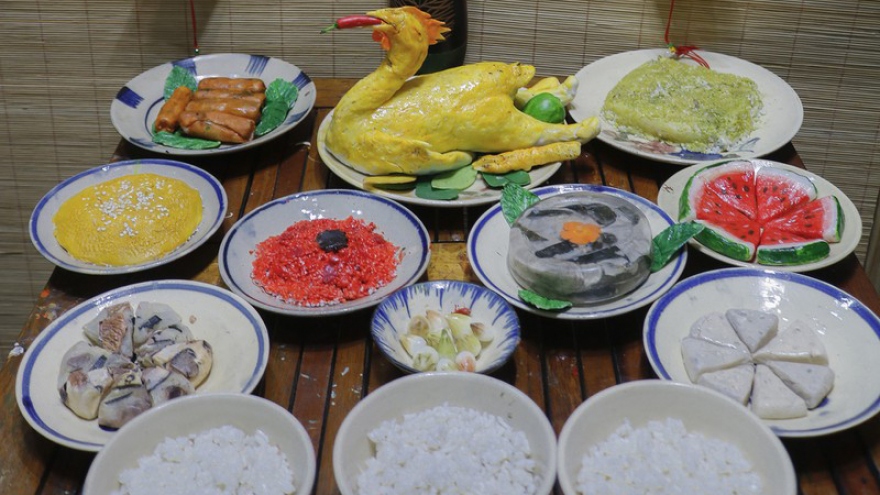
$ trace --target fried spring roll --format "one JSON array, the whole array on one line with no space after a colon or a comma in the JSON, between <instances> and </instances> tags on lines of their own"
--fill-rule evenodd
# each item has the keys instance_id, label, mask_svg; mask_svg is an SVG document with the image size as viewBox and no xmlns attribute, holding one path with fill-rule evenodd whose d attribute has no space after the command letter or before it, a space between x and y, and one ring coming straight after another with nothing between
<instances>
[{"instance_id":1,"label":"fried spring roll","mask_svg":"<svg viewBox=\"0 0 880 495\"><path fill-rule=\"evenodd\" d=\"M210 122L201 120L196 120L187 125L181 125L181 129L188 135L195 137L223 142L224 143L231 143L238 144L246 142L241 136L234 131L224 126Z\"/></svg>"},{"instance_id":2,"label":"fried spring roll","mask_svg":"<svg viewBox=\"0 0 880 495\"><path fill-rule=\"evenodd\" d=\"M179 117L187 105L191 100L193 93L188 87L184 86L177 87L170 97L165 102L161 108L155 122L155 131L164 131L173 133L177 129Z\"/></svg>"},{"instance_id":3,"label":"fried spring roll","mask_svg":"<svg viewBox=\"0 0 880 495\"><path fill-rule=\"evenodd\" d=\"M262 92L253 93L251 92L240 92L231 90L219 89L208 89L206 90L197 90L193 95L193 100L216 99L241 99L255 102L262 106L264 103L266 98L266 94Z\"/></svg>"},{"instance_id":4,"label":"fried spring roll","mask_svg":"<svg viewBox=\"0 0 880 495\"><path fill-rule=\"evenodd\" d=\"M199 80L198 89L222 89L253 92L265 92L266 88L265 84L261 79L255 78L239 78L217 77L210 77Z\"/></svg>"},{"instance_id":5,"label":"fried spring roll","mask_svg":"<svg viewBox=\"0 0 880 495\"><path fill-rule=\"evenodd\" d=\"M224 99L215 99L191 100L186 106L186 111L197 112L218 111L248 118L255 121L259 120L261 113L261 105L247 100L226 98Z\"/></svg>"},{"instance_id":6,"label":"fried spring roll","mask_svg":"<svg viewBox=\"0 0 880 495\"><path fill-rule=\"evenodd\" d=\"M210 111L206 112L192 112L184 111L180 117L180 125L185 128L192 127L192 124L197 121L202 121L222 126L231 130L237 134L245 141L251 140L256 125L255 122L247 118L221 112Z\"/></svg>"}]
</instances>

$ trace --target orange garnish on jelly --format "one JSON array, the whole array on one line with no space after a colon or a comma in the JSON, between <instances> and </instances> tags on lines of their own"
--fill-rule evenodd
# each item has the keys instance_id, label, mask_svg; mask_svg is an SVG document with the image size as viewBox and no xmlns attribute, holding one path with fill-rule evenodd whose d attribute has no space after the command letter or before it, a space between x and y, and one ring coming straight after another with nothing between
<instances>
[{"instance_id":1,"label":"orange garnish on jelly","mask_svg":"<svg viewBox=\"0 0 880 495\"><path fill-rule=\"evenodd\" d=\"M564 223L560 235L562 239L567 240L578 245L582 245L594 242L598 239L601 233L601 228L594 224L571 221Z\"/></svg>"}]
</instances>

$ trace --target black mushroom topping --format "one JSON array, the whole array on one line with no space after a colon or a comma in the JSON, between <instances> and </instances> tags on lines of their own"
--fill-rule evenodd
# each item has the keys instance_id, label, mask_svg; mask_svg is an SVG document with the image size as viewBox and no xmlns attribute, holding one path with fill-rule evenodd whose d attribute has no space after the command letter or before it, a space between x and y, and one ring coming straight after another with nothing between
<instances>
[{"instance_id":1,"label":"black mushroom topping","mask_svg":"<svg viewBox=\"0 0 880 495\"><path fill-rule=\"evenodd\" d=\"M317 235L316 240L321 249L326 252L336 252L348 246L348 239L344 231L334 229L326 230Z\"/></svg>"}]
</instances>

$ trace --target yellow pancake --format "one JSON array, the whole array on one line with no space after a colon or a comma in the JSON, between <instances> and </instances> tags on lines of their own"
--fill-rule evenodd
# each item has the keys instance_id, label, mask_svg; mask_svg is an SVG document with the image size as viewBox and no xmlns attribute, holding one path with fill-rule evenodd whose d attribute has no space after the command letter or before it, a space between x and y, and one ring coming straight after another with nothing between
<instances>
[{"instance_id":1,"label":"yellow pancake","mask_svg":"<svg viewBox=\"0 0 880 495\"><path fill-rule=\"evenodd\" d=\"M56 239L72 256L80 260L102 265L121 266L139 264L160 258L185 243L195 231L202 219L202 204L199 192L181 180L148 173L124 176L88 187L63 203L53 218Z\"/></svg>"}]
</instances>

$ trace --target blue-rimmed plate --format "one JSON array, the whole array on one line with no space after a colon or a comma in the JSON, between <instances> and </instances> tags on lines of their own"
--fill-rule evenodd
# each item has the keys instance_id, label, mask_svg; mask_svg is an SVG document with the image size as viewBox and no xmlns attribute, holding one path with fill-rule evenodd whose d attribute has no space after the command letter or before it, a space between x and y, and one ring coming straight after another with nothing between
<instances>
[{"instance_id":1,"label":"blue-rimmed plate","mask_svg":"<svg viewBox=\"0 0 880 495\"><path fill-rule=\"evenodd\" d=\"M308 115L316 100L316 90L314 84L307 74L294 65L276 58L258 55L238 54L210 54L166 63L151 69L134 78L119 90L111 105L111 121L122 137L136 146L155 152L182 156L223 154L252 147L269 141L292 129ZM226 77L261 78L267 85L278 78L291 82L299 89L298 99L289 111L286 119L277 129L243 144L221 144L218 148L203 150L189 150L165 146L153 142L152 137L153 124L162 106L165 80L175 65L190 70L197 80L207 77Z\"/></svg>"},{"instance_id":2,"label":"blue-rimmed plate","mask_svg":"<svg viewBox=\"0 0 880 495\"><path fill-rule=\"evenodd\" d=\"M46 327L29 346L19 367L16 382L16 397L21 413L36 431L54 442L77 450L98 451L109 441L114 432L100 428L95 420L90 421L80 418L62 404L56 383L64 353L78 342L86 340L82 327L97 316L103 308L126 301L135 306L141 302L156 302L168 304L181 318L196 339L206 340L213 347L213 364L209 376L197 389L198 394L218 392L250 393L260 381L268 363L269 341L266 327L258 312L241 298L224 289L205 283L181 280L163 280L136 284L115 289L85 301L64 313Z\"/></svg>"},{"instance_id":3,"label":"blue-rimmed plate","mask_svg":"<svg viewBox=\"0 0 880 495\"><path fill-rule=\"evenodd\" d=\"M690 384L681 356L680 342L696 319L710 312L722 312L732 308L745 308L765 311L778 315L781 329L794 320L802 320L814 328L825 347L829 357L829 365L836 375L833 389L824 402L801 418L778 420L764 420L776 434L782 437L809 437L827 434L850 428L867 420L880 411L880 359L880 320L873 312L852 296L825 282L799 274L746 268L730 268L706 272L683 280L655 302L649 311L644 325L644 344L650 363L660 378Z\"/></svg>"},{"instance_id":4,"label":"blue-rimmed plate","mask_svg":"<svg viewBox=\"0 0 880 495\"><path fill-rule=\"evenodd\" d=\"M74 272L101 275L111 275L136 272L153 268L173 261L191 252L208 240L221 225L227 209L227 196L221 184L214 176L199 168L182 162L160 159L144 159L117 162L103 165L80 173L63 181L48 192L38 203L32 213L29 224L29 233L34 246L44 257L57 266ZM199 191L202 203L202 219L195 231L185 243L161 258L134 265L114 266L99 265L74 258L59 244L54 234L55 228L53 217L63 203L84 189L119 177L142 173L150 173L180 180Z\"/></svg>"},{"instance_id":5,"label":"blue-rimmed plate","mask_svg":"<svg viewBox=\"0 0 880 495\"><path fill-rule=\"evenodd\" d=\"M401 344L401 337L407 333L409 323L416 315L424 316L429 309L437 311L444 316L462 308L468 309L473 322L483 324L495 337L483 347L476 359L476 372L489 373L499 368L510 358L520 340L520 327L518 318L514 310L503 298L482 286L465 282L446 280L436 280L412 285L399 290L380 303L374 313L371 325L372 336L378 347L389 360L399 368L407 372L416 373L421 371L412 366L412 360Z\"/></svg>"},{"instance_id":6,"label":"blue-rimmed plate","mask_svg":"<svg viewBox=\"0 0 880 495\"><path fill-rule=\"evenodd\" d=\"M575 307L559 312L541 310L522 301L517 294L521 288L514 280L507 267L508 241L510 228L502 213L501 206L497 204L488 210L479 218L469 234L467 245L468 256L474 272L484 285L498 293L514 306L546 317L577 320L609 317L626 313L651 303L672 287L681 275L687 259L687 253L684 249L664 267L651 275L639 288L625 296L598 304ZM567 184L541 187L530 191L542 198L568 192L581 191L609 194L628 200L640 209L647 216L653 236L674 223L672 219L655 204L633 193L605 186L585 184Z\"/></svg>"},{"instance_id":7,"label":"blue-rimmed plate","mask_svg":"<svg viewBox=\"0 0 880 495\"><path fill-rule=\"evenodd\" d=\"M374 306L394 291L416 282L426 272L430 256L430 240L427 230L417 216L395 201L361 191L328 189L294 194L266 203L243 217L228 231L221 244L219 255L220 274L229 288L256 306L274 312L294 316L325 316L341 314ZM400 250L401 256L394 280L365 297L336 304L310 307L295 304L268 293L253 281L252 274L256 245L270 237L279 235L296 222L323 218L343 220L349 217L376 225L375 231Z\"/></svg>"},{"instance_id":8,"label":"blue-rimmed plate","mask_svg":"<svg viewBox=\"0 0 880 495\"><path fill-rule=\"evenodd\" d=\"M696 52L708 62L712 70L747 77L753 80L757 85L763 101L763 109L756 130L742 142L722 153L702 153L690 151L675 145L646 139L620 131L602 117L601 112L607 95L622 78L641 65L660 56L669 55L668 49L660 48L623 52L599 59L578 71L576 77L584 90L579 91L570 106L570 113L577 122L598 115L602 129L597 139L621 150L641 157L672 164L685 165L721 159L758 157L772 152L789 142L800 129L803 119L803 107L800 98L791 86L772 72L758 65L732 56L700 50ZM692 60L683 59L682 63L695 64Z\"/></svg>"}]
</instances>

